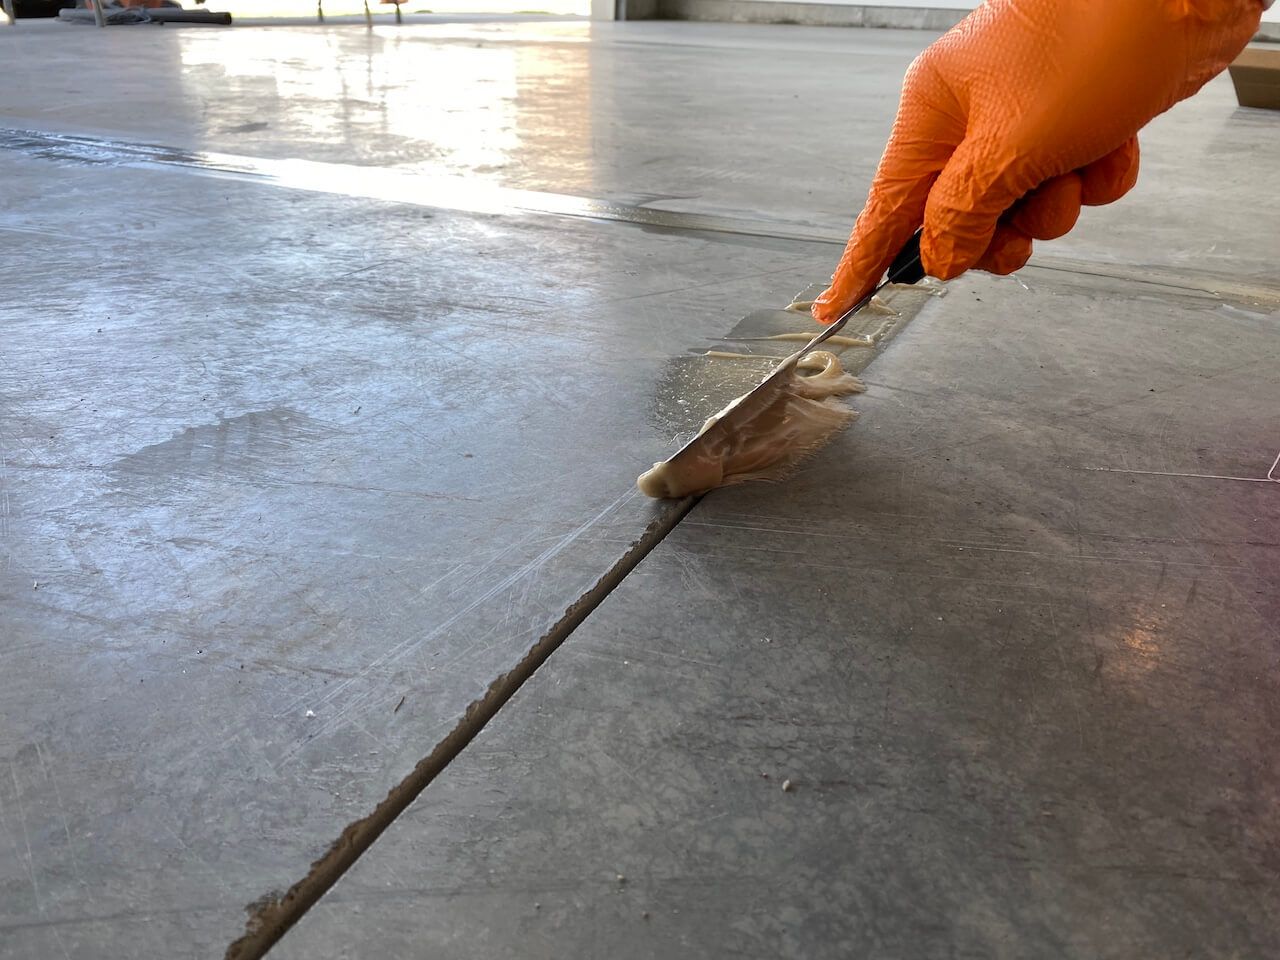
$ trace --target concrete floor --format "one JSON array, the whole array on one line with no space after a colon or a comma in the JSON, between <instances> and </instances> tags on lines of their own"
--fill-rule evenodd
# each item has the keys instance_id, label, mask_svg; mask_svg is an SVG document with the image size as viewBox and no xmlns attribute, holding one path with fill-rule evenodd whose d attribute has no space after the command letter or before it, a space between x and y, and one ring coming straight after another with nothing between
<instances>
[{"instance_id":1,"label":"concrete floor","mask_svg":"<svg viewBox=\"0 0 1280 960\"><path fill-rule=\"evenodd\" d=\"M738 488L708 498L635 570L478 739L273 951L271 957L655 957L1268 957L1280 951L1276 757L1280 487L1264 484L1153 476L1145 470L1263 475L1275 457L1280 355L1276 316L1241 315L1173 294L1150 298L1039 282L1032 292L978 278L957 282L871 366L862 422L788 488ZM1005 328L992 349L993 314Z\"/></svg>"},{"instance_id":2,"label":"concrete floor","mask_svg":"<svg viewBox=\"0 0 1280 960\"><path fill-rule=\"evenodd\" d=\"M670 388L673 359L828 274L887 131L902 70L930 37L919 33L661 24L95 30L26 22L0 36L11 74L0 96L0 236L6 251L0 330L0 948L0 957L219 956L243 932L247 905L300 881L329 846L468 722L465 712L629 552L656 544L679 510L641 501L630 481L737 382L720 382L682 408ZM1116 207L1092 211L1017 281L967 277L925 308L870 365L862 422L788 484L719 492L698 504L274 951L272 956L1266 956L1279 949L1280 775L1276 763L1280 486L1262 481L1278 453L1280 170L1264 160L1280 115L1238 109L1222 79L1151 126L1139 189ZM510 188L615 204L609 220L551 215ZM84 136L67 151L26 131ZM648 227L621 222L637 211L667 211Z\"/></svg>"}]
</instances>

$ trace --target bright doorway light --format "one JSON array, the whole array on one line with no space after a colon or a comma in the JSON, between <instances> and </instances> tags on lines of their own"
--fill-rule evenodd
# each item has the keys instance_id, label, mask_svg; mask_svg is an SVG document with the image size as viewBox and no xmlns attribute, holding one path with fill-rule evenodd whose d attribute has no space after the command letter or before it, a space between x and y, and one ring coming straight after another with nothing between
<instances>
[{"instance_id":1,"label":"bright doorway light","mask_svg":"<svg viewBox=\"0 0 1280 960\"><path fill-rule=\"evenodd\" d=\"M590 12L590 0L409 0L401 5L401 12L406 15L417 14L542 14L561 16L587 16ZM230 12L237 19L279 18L314 18L317 10L316 0L208 0L207 9ZM322 0L325 17L363 16L364 8L362 0ZM369 7L379 22L393 17L395 6L370 0ZM195 8L194 0L184 0L183 6Z\"/></svg>"}]
</instances>

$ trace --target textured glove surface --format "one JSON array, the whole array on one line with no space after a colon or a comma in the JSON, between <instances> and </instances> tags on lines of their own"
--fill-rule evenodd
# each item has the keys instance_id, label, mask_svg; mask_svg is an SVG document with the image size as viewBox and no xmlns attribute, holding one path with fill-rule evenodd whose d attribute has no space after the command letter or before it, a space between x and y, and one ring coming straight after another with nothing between
<instances>
[{"instance_id":1,"label":"textured glove surface","mask_svg":"<svg viewBox=\"0 0 1280 960\"><path fill-rule=\"evenodd\" d=\"M947 280L973 267L1006 275L1026 264L1034 240L1059 238L1074 226L1082 205L1101 205L1118 199L1136 183L1138 168L1137 132L1154 117L1195 92L1230 63L1258 29L1263 0L989 0L920 55L908 70L895 123L865 204L829 287L813 305L814 318L831 323L873 288L905 241L923 223L922 260L929 274Z\"/></svg>"}]
</instances>

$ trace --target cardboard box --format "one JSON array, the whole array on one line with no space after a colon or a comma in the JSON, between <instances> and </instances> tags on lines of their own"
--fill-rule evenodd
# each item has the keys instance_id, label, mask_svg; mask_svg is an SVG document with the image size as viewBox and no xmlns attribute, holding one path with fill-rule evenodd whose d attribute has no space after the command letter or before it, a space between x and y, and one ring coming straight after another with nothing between
<instances>
[{"instance_id":1,"label":"cardboard box","mask_svg":"<svg viewBox=\"0 0 1280 960\"><path fill-rule=\"evenodd\" d=\"M1280 46L1250 45L1244 50L1229 67L1229 72L1235 88L1238 101L1241 106L1280 110Z\"/></svg>"}]
</instances>

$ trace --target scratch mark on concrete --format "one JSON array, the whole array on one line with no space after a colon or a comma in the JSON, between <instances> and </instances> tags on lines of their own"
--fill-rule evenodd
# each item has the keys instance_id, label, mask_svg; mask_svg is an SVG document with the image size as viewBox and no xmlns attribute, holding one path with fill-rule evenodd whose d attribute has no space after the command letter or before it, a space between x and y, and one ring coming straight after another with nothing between
<instances>
[{"instance_id":1,"label":"scratch mark on concrete","mask_svg":"<svg viewBox=\"0 0 1280 960\"><path fill-rule=\"evenodd\" d=\"M18 818L23 832L23 836L26 849L26 864L28 876L32 887L35 904L38 912L42 914L44 912L37 880L30 837L21 796L21 789L12 760L9 765L14 791L15 802L18 812Z\"/></svg>"},{"instance_id":2,"label":"scratch mark on concrete","mask_svg":"<svg viewBox=\"0 0 1280 960\"><path fill-rule=\"evenodd\" d=\"M86 885L69 828L69 824L66 815L66 807L57 781L45 760L40 744L36 742L35 747L38 759L46 778L52 786L58 815L62 826L72 867L73 873L80 884L85 887L91 901L94 897L92 885Z\"/></svg>"}]
</instances>

